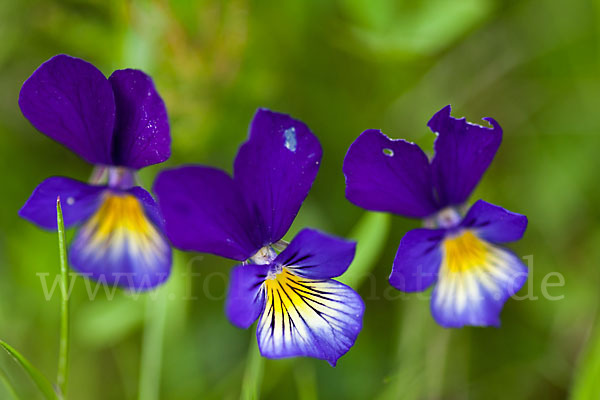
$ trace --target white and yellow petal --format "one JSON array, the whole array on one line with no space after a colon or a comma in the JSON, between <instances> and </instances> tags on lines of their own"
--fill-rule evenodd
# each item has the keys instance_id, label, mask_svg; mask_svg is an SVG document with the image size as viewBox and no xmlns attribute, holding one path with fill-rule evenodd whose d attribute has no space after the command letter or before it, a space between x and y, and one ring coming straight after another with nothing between
<instances>
[{"instance_id":1,"label":"white and yellow petal","mask_svg":"<svg viewBox=\"0 0 600 400\"><path fill-rule=\"evenodd\" d=\"M320 280L304 278L292 273L290 269L283 267L279 272L270 274L261 287L264 297L264 310L258 323L257 334L260 350L263 355L270 358L279 358L297 356L307 356L326 360L332 365L352 347L362 327L362 317L364 310L364 305L359 295L349 287L331 279Z\"/></svg>"},{"instance_id":2,"label":"white and yellow petal","mask_svg":"<svg viewBox=\"0 0 600 400\"><path fill-rule=\"evenodd\" d=\"M463 229L446 237L441 243L441 264L438 275L438 281L433 293L431 307L433 316L440 325L447 327L461 327L466 325L479 326L498 326L500 322L499 315L506 300L520 289L526 280L528 272L526 266L512 252L492 244L480 238L475 230Z\"/></svg>"},{"instance_id":3,"label":"white and yellow petal","mask_svg":"<svg viewBox=\"0 0 600 400\"><path fill-rule=\"evenodd\" d=\"M117 192L107 191L103 196L100 207L84 224L78 232L70 248L69 257L72 267L83 274L95 280L136 290L144 290L152 288L165 281L169 274L171 265L171 248L154 221L148 215L141 199L128 192Z\"/></svg>"}]
</instances>

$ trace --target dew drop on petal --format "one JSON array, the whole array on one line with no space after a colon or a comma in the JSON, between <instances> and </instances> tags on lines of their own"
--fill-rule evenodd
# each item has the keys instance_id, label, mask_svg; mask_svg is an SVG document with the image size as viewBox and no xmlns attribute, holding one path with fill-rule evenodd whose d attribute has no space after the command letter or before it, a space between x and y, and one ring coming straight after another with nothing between
<instances>
[{"instance_id":1,"label":"dew drop on petal","mask_svg":"<svg viewBox=\"0 0 600 400\"><path fill-rule=\"evenodd\" d=\"M296 128L292 127L287 129L284 132L284 137L285 141L284 144L287 149L293 152L295 152L297 147L297 142L295 129Z\"/></svg>"},{"instance_id":2,"label":"dew drop on petal","mask_svg":"<svg viewBox=\"0 0 600 400\"><path fill-rule=\"evenodd\" d=\"M67 198L67 204L69 205L73 205L75 203L75 199L74 198L70 196L70 197Z\"/></svg>"}]
</instances>

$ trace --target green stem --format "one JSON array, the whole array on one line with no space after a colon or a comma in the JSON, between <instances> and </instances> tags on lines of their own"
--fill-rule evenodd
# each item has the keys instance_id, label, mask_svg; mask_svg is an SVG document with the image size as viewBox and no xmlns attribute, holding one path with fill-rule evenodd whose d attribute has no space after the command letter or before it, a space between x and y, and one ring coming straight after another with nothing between
<instances>
[{"instance_id":1,"label":"green stem","mask_svg":"<svg viewBox=\"0 0 600 400\"><path fill-rule=\"evenodd\" d=\"M256 337L253 333L252 336L245 370L243 378L241 394L240 398L243 400L255 400L260 398L260 389L262 381L264 362L263 358L260 354Z\"/></svg>"},{"instance_id":2,"label":"green stem","mask_svg":"<svg viewBox=\"0 0 600 400\"><path fill-rule=\"evenodd\" d=\"M165 287L159 289L158 297L154 299L150 296L146 297L146 311L142 347L139 383L139 389L138 398L141 400L158 400L160 391L160 383L164 333L167 311L167 297Z\"/></svg>"},{"instance_id":3,"label":"green stem","mask_svg":"<svg viewBox=\"0 0 600 400\"><path fill-rule=\"evenodd\" d=\"M59 244L61 283L60 287L61 291L61 315L60 336L57 381L62 400L67 400L67 391L69 367L69 295L68 291L69 283L65 232L63 215L60 200L58 196L56 206L57 212L58 240Z\"/></svg>"}]
</instances>

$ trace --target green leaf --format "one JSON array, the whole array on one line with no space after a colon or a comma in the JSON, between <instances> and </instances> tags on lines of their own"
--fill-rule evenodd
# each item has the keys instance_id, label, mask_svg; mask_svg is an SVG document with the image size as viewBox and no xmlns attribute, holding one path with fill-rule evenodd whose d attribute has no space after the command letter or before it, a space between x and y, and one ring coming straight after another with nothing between
<instances>
[{"instance_id":1,"label":"green leaf","mask_svg":"<svg viewBox=\"0 0 600 400\"><path fill-rule=\"evenodd\" d=\"M357 245L356 254L352 263L346 272L340 277L340 281L352 287L358 287L368 275L376 263L383 248L390 228L390 216L384 213L366 212L353 229L348 237L357 241Z\"/></svg>"},{"instance_id":2,"label":"green leaf","mask_svg":"<svg viewBox=\"0 0 600 400\"><path fill-rule=\"evenodd\" d=\"M16 362L22 366L43 394L47 400L60 400L52 385L32 364L15 349L0 339L0 346L10 354L14 358Z\"/></svg>"}]
</instances>

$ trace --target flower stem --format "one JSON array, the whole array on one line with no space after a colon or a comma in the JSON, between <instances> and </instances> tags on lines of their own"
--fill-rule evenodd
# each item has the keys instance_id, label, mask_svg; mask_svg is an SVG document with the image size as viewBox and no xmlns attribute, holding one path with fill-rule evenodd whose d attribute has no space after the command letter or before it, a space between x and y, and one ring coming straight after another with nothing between
<instances>
[{"instance_id":1,"label":"flower stem","mask_svg":"<svg viewBox=\"0 0 600 400\"><path fill-rule=\"evenodd\" d=\"M259 350L256 335L251 335L251 340L246 363L246 367L243 378L241 394L240 398L243 400L254 400L260 398L260 390L263 374L264 361Z\"/></svg>"},{"instance_id":2,"label":"flower stem","mask_svg":"<svg viewBox=\"0 0 600 400\"><path fill-rule=\"evenodd\" d=\"M146 298L146 302L145 321L142 342L142 349L140 370L138 399L143 400L158 400L160 397L160 385L163 351L163 344L165 325L167 314L167 295L165 287L158 289L155 298L149 295Z\"/></svg>"},{"instance_id":3,"label":"flower stem","mask_svg":"<svg viewBox=\"0 0 600 400\"><path fill-rule=\"evenodd\" d=\"M57 383L61 396L63 400L67 400L67 393L69 366L69 349L70 345L69 338L69 295L68 291L69 283L66 244L64 222L60 200L58 196L56 205L57 211L57 216L58 236L60 260L60 268L61 278L60 282L61 296L61 313L60 334Z\"/></svg>"}]
</instances>

